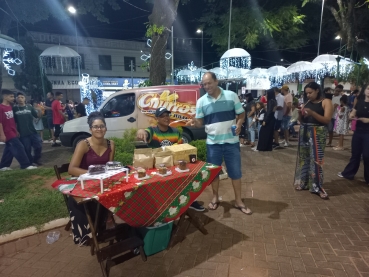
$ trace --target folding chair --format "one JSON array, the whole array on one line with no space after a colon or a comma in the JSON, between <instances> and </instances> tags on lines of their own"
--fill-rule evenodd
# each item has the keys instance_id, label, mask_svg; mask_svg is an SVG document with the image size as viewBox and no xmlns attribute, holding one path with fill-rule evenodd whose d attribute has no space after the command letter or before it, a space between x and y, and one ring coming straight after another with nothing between
<instances>
[{"instance_id":1,"label":"folding chair","mask_svg":"<svg viewBox=\"0 0 369 277\"><path fill-rule=\"evenodd\" d=\"M61 176L62 173L64 173L68 172L69 164L69 163L65 164L64 164L59 167L56 165L54 165L54 168L55 174L58 180L62 179ZM68 212L69 215L68 200L68 196L65 194L63 194L64 200L66 204ZM65 227L64 229L67 231L69 231L71 226L71 220L69 220L69 221Z\"/></svg>"}]
</instances>

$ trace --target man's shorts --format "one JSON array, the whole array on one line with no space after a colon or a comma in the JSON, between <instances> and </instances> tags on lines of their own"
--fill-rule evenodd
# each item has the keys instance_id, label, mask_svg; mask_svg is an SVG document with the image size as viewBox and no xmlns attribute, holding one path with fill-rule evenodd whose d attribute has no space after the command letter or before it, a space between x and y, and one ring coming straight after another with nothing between
<instances>
[{"instance_id":1,"label":"man's shorts","mask_svg":"<svg viewBox=\"0 0 369 277\"><path fill-rule=\"evenodd\" d=\"M328 125L328 131L329 133L333 133L335 122L335 118L332 118L329 124Z\"/></svg>"},{"instance_id":2,"label":"man's shorts","mask_svg":"<svg viewBox=\"0 0 369 277\"><path fill-rule=\"evenodd\" d=\"M291 116L283 116L283 118L281 124L281 129L284 130L288 130L290 121L291 120Z\"/></svg>"},{"instance_id":3,"label":"man's shorts","mask_svg":"<svg viewBox=\"0 0 369 277\"><path fill-rule=\"evenodd\" d=\"M54 129L53 118L51 117L47 117L47 119L48 129L52 129L50 130Z\"/></svg>"},{"instance_id":4,"label":"man's shorts","mask_svg":"<svg viewBox=\"0 0 369 277\"><path fill-rule=\"evenodd\" d=\"M275 121L274 130L277 131L281 128L282 122L282 120L280 120L276 119Z\"/></svg>"},{"instance_id":5,"label":"man's shorts","mask_svg":"<svg viewBox=\"0 0 369 277\"><path fill-rule=\"evenodd\" d=\"M242 178L241 165L240 147L239 143L231 144L227 143L225 144L207 144L207 162L220 166L221 166L224 158L226 166L228 175L231 179L236 180Z\"/></svg>"}]
</instances>

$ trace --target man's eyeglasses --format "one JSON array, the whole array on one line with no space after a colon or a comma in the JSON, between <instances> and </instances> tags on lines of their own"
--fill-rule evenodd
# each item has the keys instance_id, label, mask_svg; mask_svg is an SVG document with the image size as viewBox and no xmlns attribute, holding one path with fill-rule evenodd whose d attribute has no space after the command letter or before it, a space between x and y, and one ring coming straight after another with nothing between
<instances>
[{"instance_id":1,"label":"man's eyeglasses","mask_svg":"<svg viewBox=\"0 0 369 277\"><path fill-rule=\"evenodd\" d=\"M107 128L106 127L105 125L95 125L91 126L91 129L95 130L99 130L99 129L103 130Z\"/></svg>"}]
</instances>

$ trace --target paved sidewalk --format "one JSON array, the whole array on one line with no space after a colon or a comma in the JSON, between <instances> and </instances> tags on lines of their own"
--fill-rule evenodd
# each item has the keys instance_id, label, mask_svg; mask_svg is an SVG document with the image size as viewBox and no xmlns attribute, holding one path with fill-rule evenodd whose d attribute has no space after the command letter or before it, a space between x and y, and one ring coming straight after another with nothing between
<instances>
[{"instance_id":1,"label":"paved sidewalk","mask_svg":"<svg viewBox=\"0 0 369 277\"><path fill-rule=\"evenodd\" d=\"M275 276L290 277L331 276L342 277L369 276L369 208L367 202L369 191L368 186L359 180L363 178L363 169L361 168L355 181L349 181L336 176L337 172L342 170L349 160L350 154L348 150L337 152L327 147L325 165L325 188L330 196L330 200L323 200L307 191L295 191L292 186L296 157L296 142L291 147L267 153L252 152L249 147L241 149L243 156L243 163L242 194L244 201L254 212L251 216L244 215L239 211L232 208L233 191L229 181L221 181L220 190L223 200L218 210L202 213L202 219L209 223L205 226L210 233L205 236L190 226L185 240L171 249L149 257L145 263L137 257L125 263L112 268L110 276L151 277L179 276L214 277ZM45 243L46 232L25 239L0 246L0 276L101 276L100 268L95 256L90 256L88 248L75 246L67 232L61 230L61 239L50 246ZM211 191L209 187L199 198L207 204L211 198Z\"/></svg>"}]
</instances>

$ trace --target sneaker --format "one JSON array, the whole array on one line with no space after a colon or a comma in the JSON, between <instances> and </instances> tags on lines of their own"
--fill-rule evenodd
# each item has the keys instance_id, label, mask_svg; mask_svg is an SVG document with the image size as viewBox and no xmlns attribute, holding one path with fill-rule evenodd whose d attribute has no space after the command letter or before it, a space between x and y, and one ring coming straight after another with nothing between
<instances>
[{"instance_id":1,"label":"sneaker","mask_svg":"<svg viewBox=\"0 0 369 277\"><path fill-rule=\"evenodd\" d=\"M337 176L341 178L345 178L344 177L341 172L338 172Z\"/></svg>"},{"instance_id":2,"label":"sneaker","mask_svg":"<svg viewBox=\"0 0 369 277\"><path fill-rule=\"evenodd\" d=\"M284 147L288 147L289 145L288 141L287 143L286 141L284 144Z\"/></svg>"},{"instance_id":3,"label":"sneaker","mask_svg":"<svg viewBox=\"0 0 369 277\"><path fill-rule=\"evenodd\" d=\"M9 167L4 167L0 169L0 171L6 171L13 170Z\"/></svg>"},{"instance_id":4,"label":"sneaker","mask_svg":"<svg viewBox=\"0 0 369 277\"><path fill-rule=\"evenodd\" d=\"M245 145L241 143L240 142L240 147L246 147L246 145Z\"/></svg>"},{"instance_id":5,"label":"sneaker","mask_svg":"<svg viewBox=\"0 0 369 277\"><path fill-rule=\"evenodd\" d=\"M287 141L283 140L278 143L282 144L286 142Z\"/></svg>"},{"instance_id":6,"label":"sneaker","mask_svg":"<svg viewBox=\"0 0 369 277\"><path fill-rule=\"evenodd\" d=\"M194 201L190 206L189 208L194 209L194 210L202 212L205 211L205 208L202 206L196 201Z\"/></svg>"},{"instance_id":7,"label":"sneaker","mask_svg":"<svg viewBox=\"0 0 369 277\"><path fill-rule=\"evenodd\" d=\"M280 146L279 142L278 144L273 144L273 149L279 148Z\"/></svg>"},{"instance_id":8,"label":"sneaker","mask_svg":"<svg viewBox=\"0 0 369 277\"><path fill-rule=\"evenodd\" d=\"M43 164L39 162L35 162L31 164L34 166L42 166Z\"/></svg>"},{"instance_id":9,"label":"sneaker","mask_svg":"<svg viewBox=\"0 0 369 277\"><path fill-rule=\"evenodd\" d=\"M29 166L26 168L24 168L28 170L37 169L37 166L31 166L33 165Z\"/></svg>"},{"instance_id":10,"label":"sneaker","mask_svg":"<svg viewBox=\"0 0 369 277\"><path fill-rule=\"evenodd\" d=\"M255 147L253 150L255 152L259 152L259 149L258 151Z\"/></svg>"},{"instance_id":11,"label":"sneaker","mask_svg":"<svg viewBox=\"0 0 369 277\"><path fill-rule=\"evenodd\" d=\"M54 143L50 146L54 147L58 147L62 145L61 144L55 143Z\"/></svg>"},{"instance_id":12,"label":"sneaker","mask_svg":"<svg viewBox=\"0 0 369 277\"><path fill-rule=\"evenodd\" d=\"M257 147L258 146L255 146L250 149L254 151L255 151Z\"/></svg>"}]
</instances>

